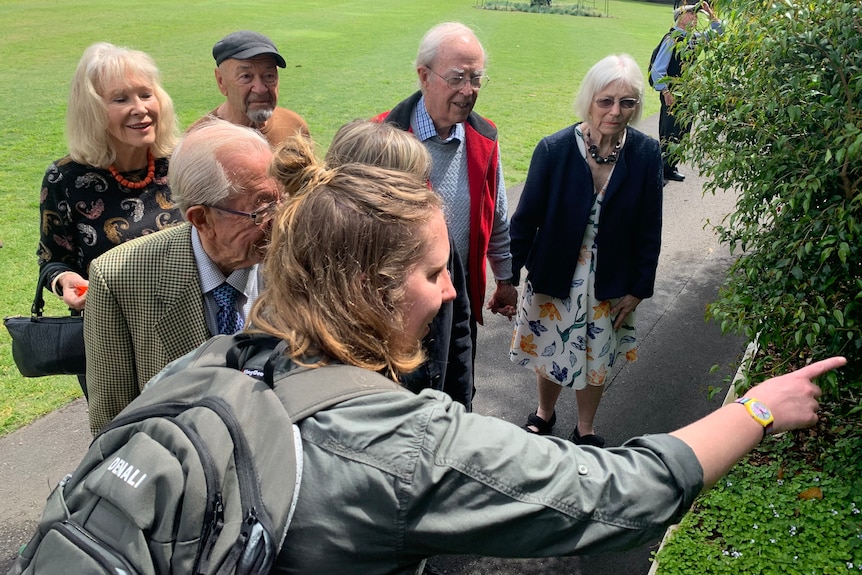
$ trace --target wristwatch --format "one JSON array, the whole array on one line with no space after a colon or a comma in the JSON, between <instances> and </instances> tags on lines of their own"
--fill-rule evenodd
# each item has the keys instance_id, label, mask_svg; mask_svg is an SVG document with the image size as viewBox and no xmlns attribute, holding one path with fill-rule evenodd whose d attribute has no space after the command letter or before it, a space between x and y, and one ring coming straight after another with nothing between
<instances>
[{"instance_id":1,"label":"wristwatch","mask_svg":"<svg viewBox=\"0 0 862 575\"><path fill-rule=\"evenodd\" d=\"M774 422L774 418L770 410L761 402L754 398L743 397L735 401L744 406L753 419L759 423L763 428L763 435L764 437L771 432Z\"/></svg>"},{"instance_id":2,"label":"wristwatch","mask_svg":"<svg viewBox=\"0 0 862 575\"><path fill-rule=\"evenodd\" d=\"M508 285L514 285L514 276L511 277L506 279L497 279L496 282L497 284Z\"/></svg>"}]
</instances>

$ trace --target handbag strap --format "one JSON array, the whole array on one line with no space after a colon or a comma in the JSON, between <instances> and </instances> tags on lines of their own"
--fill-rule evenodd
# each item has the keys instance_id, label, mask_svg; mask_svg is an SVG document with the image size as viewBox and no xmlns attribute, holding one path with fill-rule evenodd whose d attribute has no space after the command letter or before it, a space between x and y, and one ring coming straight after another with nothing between
<instances>
[{"instance_id":1,"label":"handbag strap","mask_svg":"<svg viewBox=\"0 0 862 575\"><path fill-rule=\"evenodd\" d=\"M46 287L48 274L46 273L40 273L37 285L34 300L31 309L31 316L36 317L41 317L43 313L44 307L43 289Z\"/></svg>"}]
</instances>

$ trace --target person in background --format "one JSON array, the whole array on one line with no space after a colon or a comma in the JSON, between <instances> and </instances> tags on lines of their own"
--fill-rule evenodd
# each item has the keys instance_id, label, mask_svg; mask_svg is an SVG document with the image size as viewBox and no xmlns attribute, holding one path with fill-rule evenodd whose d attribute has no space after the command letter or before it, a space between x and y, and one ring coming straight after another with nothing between
<instances>
[{"instance_id":1,"label":"person in background","mask_svg":"<svg viewBox=\"0 0 862 575\"><path fill-rule=\"evenodd\" d=\"M432 156L431 185L444 201L448 228L465 268L472 313L471 328L475 356L476 324L481 323L486 284L486 260L490 264L497 286L487 306L492 312L512 317L517 303L517 291L513 286L508 229L508 209L496 126L472 111L481 89L487 83L485 51L474 32L462 23L447 22L436 26L427 32L420 43L415 63L420 90L388 112L379 115L373 120L396 124L400 129L412 131L426 147Z\"/></svg>"},{"instance_id":2,"label":"person in background","mask_svg":"<svg viewBox=\"0 0 862 575\"><path fill-rule=\"evenodd\" d=\"M66 115L66 126L69 154L51 164L43 178L40 196L40 238L37 252L41 274L53 291L75 313L82 313L86 305L90 262L109 249L131 239L164 229L182 221L182 215L173 202L167 178L168 162L179 132L171 98L161 86L159 72L152 58L143 52L101 42L89 46L82 55L72 79ZM88 392L85 377L78 378L85 396Z\"/></svg>"},{"instance_id":3,"label":"person in background","mask_svg":"<svg viewBox=\"0 0 862 575\"><path fill-rule=\"evenodd\" d=\"M750 388L746 404L732 403L677 431L634 438L619 448L605 450L532 434L498 418L469 413L442 392L425 388L418 395L397 389L348 400L300 421L303 479L291 524L272 573L418 573L426 557L443 553L514 557L560 556L620 550L654 539L686 513L697 494L715 482L768 433L812 425L817 419L819 389L810 380L846 362L836 356ZM398 379L422 363L421 341L441 304L456 297L447 272L449 241L440 198L411 174L353 163L333 168L315 167L300 192L285 199L273 220L272 241L264 263L265 287L250 315L252 330L284 340L289 360L314 369L333 362L352 365Z\"/></svg>"},{"instance_id":4,"label":"person in background","mask_svg":"<svg viewBox=\"0 0 862 575\"><path fill-rule=\"evenodd\" d=\"M267 141L256 131L216 119L186 133L173 154L169 174L175 201L188 223L123 244L91 262L88 311L83 319L88 382L90 389L89 414L91 430L95 435L139 393L148 380L168 363L196 348L212 335L234 333L242 329L261 286L258 269L268 242L269 221L281 198L277 184L267 173L273 153Z\"/></svg>"},{"instance_id":5,"label":"person in background","mask_svg":"<svg viewBox=\"0 0 862 575\"><path fill-rule=\"evenodd\" d=\"M673 92L671 82L681 75L684 64L684 46L691 47L709 34L723 34L723 27L708 2L697 0L684 0L683 5L674 10L674 25L662 39L650 70L651 83L660 96L659 136L661 144L664 180L682 182L686 177L678 171L676 160L668 154L668 144L678 143L682 137L690 131L692 125L679 123L673 113L676 97ZM701 11L710 19L710 32L694 32Z\"/></svg>"},{"instance_id":6,"label":"person in background","mask_svg":"<svg viewBox=\"0 0 862 575\"><path fill-rule=\"evenodd\" d=\"M305 120L296 112L277 106L279 85L279 68L286 68L285 60L268 37L253 31L241 30L225 36L213 46L212 53L216 63L215 77L219 90L227 98L217 108L192 125L191 129L213 117L258 130L272 146L297 133L308 135L309 131Z\"/></svg>"},{"instance_id":7,"label":"person in background","mask_svg":"<svg viewBox=\"0 0 862 575\"><path fill-rule=\"evenodd\" d=\"M423 341L426 360L415 370L402 376L400 380L404 386L417 393L426 387L441 390L471 411L473 394L472 341L470 335L470 312L463 269L456 250L451 246L447 271L456 290L455 300L443 302ZM326 166L333 167L354 162L398 170L415 175L421 182L427 182L430 171L431 159L427 150L413 135L392 125L356 119L338 129L332 140L324 161ZM317 162L309 139L299 136L288 139L275 149L272 167L273 173L280 182L286 195L293 195L306 184L309 173L315 173Z\"/></svg>"},{"instance_id":8,"label":"person in background","mask_svg":"<svg viewBox=\"0 0 862 575\"><path fill-rule=\"evenodd\" d=\"M510 360L536 373L539 399L537 410L527 418L526 431L549 435L556 421L555 406L563 387L576 389L578 420L570 439L576 443L602 447L606 441L594 431L594 418L606 383L614 366L623 357L633 362L637 357L636 308L643 299L652 297L661 242L662 206L661 158L658 142L629 125L641 118L644 76L630 55L611 55L596 63L584 77L574 108L581 121L543 139L535 149L518 206L512 217L510 230L515 278L525 265L528 273L514 329Z\"/></svg>"}]
</instances>

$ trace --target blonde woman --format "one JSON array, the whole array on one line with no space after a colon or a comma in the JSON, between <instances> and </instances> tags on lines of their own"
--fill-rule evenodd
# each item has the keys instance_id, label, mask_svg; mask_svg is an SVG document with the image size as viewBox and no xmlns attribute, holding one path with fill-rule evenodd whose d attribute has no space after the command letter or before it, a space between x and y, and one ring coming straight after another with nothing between
<instances>
[{"instance_id":1,"label":"blonde woman","mask_svg":"<svg viewBox=\"0 0 862 575\"><path fill-rule=\"evenodd\" d=\"M40 269L52 291L71 309L80 312L85 308L89 265L92 260L118 244L181 222L183 217L172 201L167 179L168 159L178 138L178 128L171 98L161 86L159 72L151 57L142 52L105 43L95 43L84 52L72 79L66 117L66 126L69 154L51 164L44 175L40 196L40 239L38 250ZM85 381L81 378L82 388L86 396Z\"/></svg>"}]
</instances>

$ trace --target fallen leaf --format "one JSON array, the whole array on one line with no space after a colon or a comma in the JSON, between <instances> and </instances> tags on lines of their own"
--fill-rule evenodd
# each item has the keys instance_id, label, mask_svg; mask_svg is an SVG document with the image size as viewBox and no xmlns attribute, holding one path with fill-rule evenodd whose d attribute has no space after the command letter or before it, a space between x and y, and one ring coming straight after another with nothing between
<instances>
[{"instance_id":1,"label":"fallen leaf","mask_svg":"<svg viewBox=\"0 0 862 575\"><path fill-rule=\"evenodd\" d=\"M823 499L823 490L819 487L812 487L805 490L798 494L798 498L804 500L816 499L821 500Z\"/></svg>"}]
</instances>

